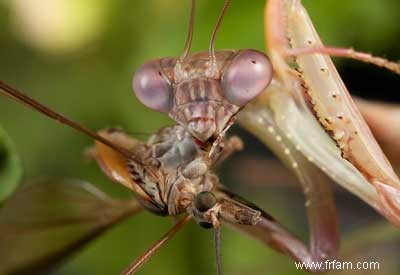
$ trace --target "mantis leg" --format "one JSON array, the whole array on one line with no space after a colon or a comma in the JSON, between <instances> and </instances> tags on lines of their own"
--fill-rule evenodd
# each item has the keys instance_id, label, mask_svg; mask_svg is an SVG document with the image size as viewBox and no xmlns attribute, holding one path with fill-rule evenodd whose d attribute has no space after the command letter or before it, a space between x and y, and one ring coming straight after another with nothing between
<instances>
[{"instance_id":1,"label":"mantis leg","mask_svg":"<svg viewBox=\"0 0 400 275\"><path fill-rule=\"evenodd\" d=\"M381 57L377 57L367 53L355 51L354 49L350 48L343 48L327 46L315 46L317 47L309 46L311 47L297 48L287 49L285 54L289 56L296 56L308 54L324 54L332 56L348 58L354 59L363 62L372 64L389 70L395 73L400 75L400 63L393 62Z\"/></svg>"},{"instance_id":2,"label":"mantis leg","mask_svg":"<svg viewBox=\"0 0 400 275\"><path fill-rule=\"evenodd\" d=\"M243 149L243 143L241 139L237 136L231 136L233 137L225 138L225 140L221 143L220 144L221 146L220 151L215 159L213 159L213 165L217 165L221 163L230 156L237 151L239 151Z\"/></svg>"},{"instance_id":3,"label":"mantis leg","mask_svg":"<svg viewBox=\"0 0 400 275\"><path fill-rule=\"evenodd\" d=\"M400 120L400 109L398 105L385 103L371 102L357 98L355 101L364 118L392 164L397 174L399 174L400 162L400 144L399 140L400 130L399 124ZM399 204L400 192L396 189L385 185L378 181L373 184L374 185L385 209L397 209L390 206ZM386 215L393 216L399 215L399 212L386 210ZM390 124L390 130L388 127Z\"/></svg>"},{"instance_id":4,"label":"mantis leg","mask_svg":"<svg viewBox=\"0 0 400 275\"><path fill-rule=\"evenodd\" d=\"M399 175L400 161L400 105L374 101L364 100L359 98L355 98L355 102L363 117L370 128L374 136L377 140L396 171Z\"/></svg>"},{"instance_id":5,"label":"mantis leg","mask_svg":"<svg viewBox=\"0 0 400 275\"><path fill-rule=\"evenodd\" d=\"M306 201L305 205L307 209L310 234L310 243L308 248L303 242L293 235L285 228L264 212L261 222L254 226L232 225L237 228L278 251L289 256L296 261L306 262L319 261L335 258L339 247L339 233L337 217L333 196L329 183L328 177L318 168L311 162L311 158L307 159L288 138L286 134L277 126L274 120L272 111L267 109L264 104L258 104L255 102L244 109L239 117L239 123L245 128L254 134L268 146L297 177L303 189L305 195Z\"/></svg>"},{"instance_id":6,"label":"mantis leg","mask_svg":"<svg viewBox=\"0 0 400 275\"><path fill-rule=\"evenodd\" d=\"M336 174L337 182L362 198L387 218L395 225L400 226L400 181L372 134L357 108L345 86L328 54L333 54L351 57L353 55L360 59L384 66L397 72L396 64L351 51L334 48L325 48L306 11L299 0L269 0L265 13L267 22L273 22L268 27L269 47L271 51L271 57L276 73L276 77L284 88L283 90L296 91L296 95L304 104L305 98L301 95L305 92L312 103L312 108L319 123L336 143L344 160L349 162L357 170L350 175L356 177L358 171L365 178L358 181L349 181L350 177L342 177L344 170ZM293 77L292 70L287 64L285 53L291 48L295 50L308 48L309 45L315 48L301 54L302 50L297 51L298 78ZM289 132L297 126L277 122L286 127L285 131ZM328 163L329 167L337 164L344 168L345 163ZM276 22L282 23L279 30L270 30L274 26L279 27ZM324 54L315 54L318 49ZM276 104L270 106L277 111ZM309 143L308 149L315 146ZM327 166L319 167L328 170ZM287 38L290 37L290 46ZM317 144L322 144L322 139ZM313 158L319 158L315 154ZM303 142L301 139L296 142Z\"/></svg>"},{"instance_id":7,"label":"mantis leg","mask_svg":"<svg viewBox=\"0 0 400 275\"><path fill-rule=\"evenodd\" d=\"M296 47L290 48L287 36L287 29L288 25L285 19L288 10L301 10L302 5L300 0L268 0L265 14L266 36L269 49L273 49L279 52L282 57L312 54L324 54L339 57L349 58L368 63L385 68L395 73L400 75L400 64L395 62L390 61L384 58L374 56L368 53L360 52L350 48L334 47L322 45L315 45L315 41L309 40L306 47Z\"/></svg>"},{"instance_id":8,"label":"mantis leg","mask_svg":"<svg viewBox=\"0 0 400 275\"><path fill-rule=\"evenodd\" d=\"M230 198L239 201L256 210L262 211L261 220L254 226L236 224L229 224L277 251L290 257L296 262L308 264L307 268L312 272L322 271L311 263L335 259L337 255L339 243L339 236L337 224L336 213L333 203L332 196L327 196L330 191L329 186L325 185L314 184L312 191L308 190L306 196L308 200L307 206L310 230L310 242L309 247L302 241L268 214L257 207L230 193L225 192Z\"/></svg>"}]
</instances>

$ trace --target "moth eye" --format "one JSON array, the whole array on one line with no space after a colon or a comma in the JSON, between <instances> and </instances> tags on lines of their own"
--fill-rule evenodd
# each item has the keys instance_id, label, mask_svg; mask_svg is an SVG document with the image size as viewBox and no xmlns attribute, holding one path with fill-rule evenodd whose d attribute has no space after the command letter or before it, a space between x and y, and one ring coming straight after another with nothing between
<instances>
[{"instance_id":1,"label":"moth eye","mask_svg":"<svg viewBox=\"0 0 400 275\"><path fill-rule=\"evenodd\" d=\"M161 112L167 112L171 109L173 100L172 91L172 86L168 78L164 73L161 67L159 60L154 60L148 62L144 64L135 72L132 83L134 92L139 101L148 107L154 110Z\"/></svg>"},{"instance_id":2,"label":"moth eye","mask_svg":"<svg viewBox=\"0 0 400 275\"><path fill-rule=\"evenodd\" d=\"M243 106L264 91L271 81L272 79L273 68L269 59L264 53L254 50L243 50L236 55L230 64L225 69L222 78L222 91L226 99L231 103L237 106Z\"/></svg>"},{"instance_id":3,"label":"moth eye","mask_svg":"<svg viewBox=\"0 0 400 275\"><path fill-rule=\"evenodd\" d=\"M195 198L194 204L196 209L201 212L205 212L215 206L217 202L217 200L214 194L208 191L205 191L198 193Z\"/></svg>"}]
</instances>

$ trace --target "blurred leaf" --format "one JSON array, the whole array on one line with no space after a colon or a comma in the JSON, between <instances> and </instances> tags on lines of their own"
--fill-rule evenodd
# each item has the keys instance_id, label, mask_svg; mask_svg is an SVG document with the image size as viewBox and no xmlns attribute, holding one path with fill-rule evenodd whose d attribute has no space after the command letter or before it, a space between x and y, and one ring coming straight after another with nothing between
<instances>
[{"instance_id":1,"label":"blurred leaf","mask_svg":"<svg viewBox=\"0 0 400 275\"><path fill-rule=\"evenodd\" d=\"M23 185L6 203L0 210L0 274L31 274L50 267L81 247L113 225L137 212L140 208L135 200L115 200L110 198L90 184L75 180L63 181L43 180L32 184Z\"/></svg>"},{"instance_id":2,"label":"blurred leaf","mask_svg":"<svg viewBox=\"0 0 400 275\"><path fill-rule=\"evenodd\" d=\"M43 51L56 54L61 53L68 53L80 49L101 34L108 5L107 1L102 1L88 0L84 1L74 0L32 0L28 1L22 0L14 0L9 2L14 22L15 28L18 32L17 35L20 36L31 45Z\"/></svg>"},{"instance_id":3,"label":"blurred leaf","mask_svg":"<svg viewBox=\"0 0 400 275\"><path fill-rule=\"evenodd\" d=\"M0 203L2 203L7 197L11 195L18 185L21 179L22 171L20 161L15 151L15 149L11 141L4 131L0 127Z\"/></svg>"}]
</instances>

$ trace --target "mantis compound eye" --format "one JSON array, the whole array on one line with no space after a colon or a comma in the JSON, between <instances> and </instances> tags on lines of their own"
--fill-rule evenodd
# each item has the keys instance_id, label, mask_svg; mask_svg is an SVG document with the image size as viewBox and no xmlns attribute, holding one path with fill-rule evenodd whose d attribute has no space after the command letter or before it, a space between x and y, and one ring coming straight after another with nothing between
<instances>
[{"instance_id":1,"label":"mantis compound eye","mask_svg":"<svg viewBox=\"0 0 400 275\"><path fill-rule=\"evenodd\" d=\"M231 62L225 69L222 78L222 90L225 98L231 103L237 106L243 106L262 92L268 86L272 79L273 68L271 62L265 54L261 52L253 50L243 50L236 55Z\"/></svg>"},{"instance_id":2,"label":"mantis compound eye","mask_svg":"<svg viewBox=\"0 0 400 275\"><path fill-rule=\"evenodd\" d=\"M205 212L215 206L217 202L217 200L214 194L210 192L206 191L204 191L199 193L198 193L195 198L194 205L197 210L201 212Z\"/></svg>"},{"instance_id":3,"label":"mantis compound eye","mask_svg":"<svg viewBox=\"0 0 400 275\"><path fill-rule=\"evenodd\" d=\"M146 63L141 66L135 73L133 79L133 89L137 97L141 103L150 108L157 111L162 112L167 112L171 109L173 100L172 90L172 86L168 78L164 73L161 67L159 60L154 60Z\"/></svg>"}]
</instances>

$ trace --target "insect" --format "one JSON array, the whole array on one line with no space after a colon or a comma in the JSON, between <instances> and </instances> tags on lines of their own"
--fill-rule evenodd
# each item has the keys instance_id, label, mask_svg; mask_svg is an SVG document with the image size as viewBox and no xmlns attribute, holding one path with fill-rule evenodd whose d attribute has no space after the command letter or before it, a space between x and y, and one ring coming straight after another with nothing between
<instances>
[{"instance_id":1,"label":"insect","mask_svg":"<svg viewBox=\"0 0 400 275\"><path fill-rule=\"evenodd\" d=\"M137 96L146 106L169 114L179 124L162 129L145 143L136 141L119 129L109 129L95 133L51 110L7 85L1 82L0 87L6 95L88 135L97 141L91 153L107 176L134 191L141 206L130 201L123 203L106 199L96 191L84 185L63 185L52 188L64 190L58 193L61 199L67 199L62 194L91 198L98 205L105 205L113 210L123 209L113 216L117 220L135 213L142 207L155 214L176 216L183 213L187 214L162 238L125 270L123 274L133 274L142 265L192 217L202 226L215 229L216 252L218 272L222 273L218 250L220 222L229 223L297 261L307 262L336 258L338 248L338 233L336 213L331 192L324 171L369 203L395 223L397 218L391 201L397 194L381 184L389 174L396 183L396 176L391 173L390 164L379 160L364 171L366 157L362 151L355 150L358 144L365 144L384 160L383 155L366 129L361 118L348 112L355 110L351 104L343 106L337 103L323 100L324 91L351 101L341 86L341 82L325 53L348 56L372 62L396 70L395 64L351 51L323 47L299 1L287 1L269 0L266 9L266 18L269 22L267 32L271 42L269 46L274 75L271 83L272 69L269 59L261 53L251 50L214 52L214 43L217 31L230 1L226 2L211 39L210 50L206 53L189 55L192 34L194 4L192 0L192 13L189 33L183 56L179 58L170 58L151 61L142 66L135 75L133 83ZM264 141L283 159L299 178L305 192L312 236L309 249L274 219L256 206L222 188L217 177L210 169L241 147L240 140L234 137L228 138L224 135L239 113L239 122ZM53 249L55 254L66 253L95 234L91 231L83 234L73 243ZM286 56L297 56L298 72L290 68L285 60ZM333 109L338 120L332 125L326 121L332 115L323 108ZM360 136L355 145L344 139L346 134ZM39 256L28 263L35 268L44 259ZM289 48L284 33L286 26L293 48ZM22 195L32 194L36 187L27 187ZM343 119L349 120L346 125L338 123ZM334 141L323 129L331 131ZM103 229L111 224L102 224L97 227ZM3 223L3 230L13 223ZM343 112L342 119L336 115L339 111ZM39 195L42 191L40 186L36 188ZM68 218L69 222L80 220ZM17 235L9 239L16 241ZM301 45L304 39L307 45ZM266 92L260 95L268 85Z\"/></svg>"}]
</instances>

